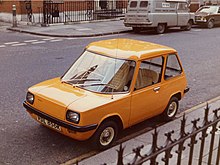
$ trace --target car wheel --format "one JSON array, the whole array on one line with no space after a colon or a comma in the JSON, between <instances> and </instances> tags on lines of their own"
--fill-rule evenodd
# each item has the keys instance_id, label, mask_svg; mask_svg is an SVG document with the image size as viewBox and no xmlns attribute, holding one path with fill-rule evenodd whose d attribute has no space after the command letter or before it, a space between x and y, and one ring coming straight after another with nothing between
<instances>
[{"instance_id":1,"label":"car wheel","mask_svg":"<svg viewBox=\"0 0 220 165\"><path fill-rule=\"evenodd\" d=\"M185 26L184 30L189 31L191 30L192 26L192 20L189 20L186 27Z\"/></svg>"},{"instance_id":2,"label":"car wheel","mask_svg":"<svg viewBox=\"0 0 220 165\"><path fill-rule=\"evenodd\" d=\"M172 97L169 102L165 110L162 115L164 120L167 121L172 120L175 116L178 110L179 103L177 98L176 97Z\"/></svg>"},{"instance_id":3,"label":"car wheel","mask_svg":"<svg viewBox=\"0 0 220 165\"><path fill-rule=\"evenodd\" d=\"M103 123L102 123L95 133L93 137L93 145L98 149L103 150L110 147L116 138L118 133L118 128L116 123L112 121L107 121Z\"/></svg>"},{"instance_id":4,"label":"car wheel","mask_svg":"<svg viewBox=\"0 0 220 165\"><path fill-rule=\"evenodd\" d=\"M135 33L139 33L140 32L140 28L136 27L132 27L132 29Z\"/></svg>"},{"instance_id":5,"label":"car wheel","mask_svg":"<svg viewBox=\"0 0 220 165\"><path fill-rule=\"evenodd\" d=\"M158 25L155 30L157 30L155 31L159 34L163 34L165 32L166 28L166 24L158 24Z\"/></svg>"},{"instance_id":6,"label":"car wheel","mask_svg":"<svg viewBox=\"0 0 220 165\"><path fill-rule=\"evenodd\" d=\"M207 24L207 28L211 29L212 28L214 27L214 20L212 19L210 20L209 20Z\"/></svg>"}]
</instances>

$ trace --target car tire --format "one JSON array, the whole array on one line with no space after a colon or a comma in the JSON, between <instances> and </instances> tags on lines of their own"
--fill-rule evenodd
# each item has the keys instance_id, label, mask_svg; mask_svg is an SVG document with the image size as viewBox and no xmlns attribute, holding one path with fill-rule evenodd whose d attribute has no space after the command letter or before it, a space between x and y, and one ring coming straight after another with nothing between
<instances>
[{"instance_id":1,"label":"car tire","mask_svg":"<svg viewBox=\"0 0 220 165\"><path fill-rule=\"evenodd\" d=\"M162 23L158 24L158 25L155 29L156 33L159 34L163 34L166 30L166 24L160 24Z\"/></svg>"},{"instance_id":2,"label":"car tire","mask_svg":"<svg viewBox=\"0 0 220 165\"><path fill-rule=\"evenodd\" d=\"M165 121L169 121L173 119L175 116L178 110L179 105L179 101L178 98L174 97L172 97L169 101L169 102L165 110L162 114L162 116Z\"/></svg>"},{"instance_id":3,"label":"car tire","mask_svg":"<svg viewBox=\"0 0 220 165\"><path fill-rule=\"evenodd\" d=\"M192 27L193 22L191 21L193 20L189 20L186 27L185 25L183 28L183 30L190 31Z\"/></svg>"},{"instance_id":4,"label":"car tire","mask_svg":"<svg viewBox=\"0 0 220 165\"><path fill-rule=\"evenodd\" d=\"M140 32L140 28L138 27L132 27L132 29L135 33L139 33Z\"/></svg>"},{"instance_id":5,"label":"car tire","mask_svg":"<svg viewBox=\"0 0 220 165\"><path fill-rule=\"evenodd\" d=\"M207 24L207 28L211 29L212 28L214 27L214 20L212 19L210 20L209 20Z\"/></svg>"},{"instance_id":6,"label":"car tire","mask_svg":"<svg viewBox=\"0 0 220 165\"><path fill-rule=\"evenodd\" d=\"M103 123L102 123L96 131L93 137L92 138L92 142L93 146L97 149L102 150L109 148L115 140L118 134L118 128L117 124L113 121L107 121Z\"/></svg>"}]
</instances>

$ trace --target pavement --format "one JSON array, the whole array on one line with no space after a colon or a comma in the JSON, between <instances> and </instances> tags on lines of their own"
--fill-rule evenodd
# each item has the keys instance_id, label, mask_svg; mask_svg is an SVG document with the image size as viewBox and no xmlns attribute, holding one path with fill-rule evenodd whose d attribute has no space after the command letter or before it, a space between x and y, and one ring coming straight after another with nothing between
<instances>
[{"instance_id":1,"label":"pavement","mask_svg":"<svg viewBox=\"0 0 220 165\"><path fill-rule=\"evenodd\" d=\"M99 153L94 151L85 155L83 155L79 158L70 160L61 165L70 165L74 164L79 161L79 165L95 165L107 163L105 164L110 165L117 165L117 150L119 150L119 144L109 149ZM141 151L141 155L146 154L150 151L152 142L152 133L154 132L154 128L152 130L130 139L122 143L122 146L125 148L123 156L124 164L131 163L134 158L134 154L132 150L144 144L144 148ZM208 103L210 108L209 115L209 120L212 120L213 115L212 111L215 109L220 108L220 96L207 102L203 103L185 111L186 119L186 129L189 133L192 129L192 120L200 118L198 125L201 126L202 123L206 105ZM166 142L166 138L164 134L169 131L174 130L174 133L172 137L178 138L179 136L180 125L183 113L178 114L176 119L160 126L156 129L159 131L158 140L158 146L163 146ZM202 163L204 165L208 165L208 161L210 138L211 129L208 129L207 132L209 135L206 139L206 143ZM217 145L219 145L220 129L217 130L215 138L213 155L212 159L214 163L210 165L215 165L218 150ZM186 145L191 142L189 140L184 143L186 148L182 155L182 159L181 164L186 165L188 164L188 160L190 151L189 152L190 148ZM198 164L200 147L200 139L194 149L193 160L193 164ZM175 163L177 159L177 155L175 151L178 148L174 148L170 153L174 155L170 160L171 164L178 164ZM165 163L161 160L163 155L159 155L157 160L159 165Z\"/></svg>"},{"instance_id":2,"label":"pavement","mask_svg":"<svg viewBox=\"0 0 220 165\"><path fill-rule=\"evenodd\" d=\"M43 27L38 24L39 25L32 25L25 22L19 22L17 27L12 27L12 26L7 28L8 30L25 33L44 36L59 37L87 37L98 36L115 34L128 32L132 30L130 27L125 27L123 23L123 20L119 18L115 19L109 20L103 20L88 22L75 23L65 24L54 24Z\"/></svg>"}]
</instances>

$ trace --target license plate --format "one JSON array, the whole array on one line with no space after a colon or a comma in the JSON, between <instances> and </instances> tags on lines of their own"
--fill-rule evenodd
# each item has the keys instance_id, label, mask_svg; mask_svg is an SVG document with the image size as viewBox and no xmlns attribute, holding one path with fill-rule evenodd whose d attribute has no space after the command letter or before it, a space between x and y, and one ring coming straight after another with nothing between
<instances>
[{"instance_id":1,"label":"license plate","mask_svg":"<svg viewBox=\"0 0 220 165\"><path fill-rule=\"evenodd\" d=\"M48 120L43 118L39 116L37 116L37 120L41 123L50 127L58 131L61 131L61 126L58 125L50 121L48 121Z\"/></svg>"}]
</instances>

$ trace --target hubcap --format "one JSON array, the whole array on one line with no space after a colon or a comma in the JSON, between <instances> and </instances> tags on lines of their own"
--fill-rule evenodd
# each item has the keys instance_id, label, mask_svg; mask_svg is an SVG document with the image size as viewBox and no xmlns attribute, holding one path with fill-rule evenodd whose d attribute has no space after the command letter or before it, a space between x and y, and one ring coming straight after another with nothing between
<instances>
[{"instance_id":1,"label":"hubcap","mask_svg":"<svg viewBox=\"0 0 220 165\"><path fill-rule=\"evenodd\" d=\"M177 108L177 103L176 102L172 102L172 104L171 102L168 108L167 114L169 117L173 117L175 115Z\"/></svg>"},{"instance_id":2,"label":"hubcap","mask_svg":"<svg viewBox=\"0 0 220 165\"><path fill-rule=\"evenodd\" d=\"M100 143L102 146L106 146L110 144L112 141L114 137L115 133L114 129L112 127L108 127L104 129L100 136Z\"/></svg>"}]
</instances>

